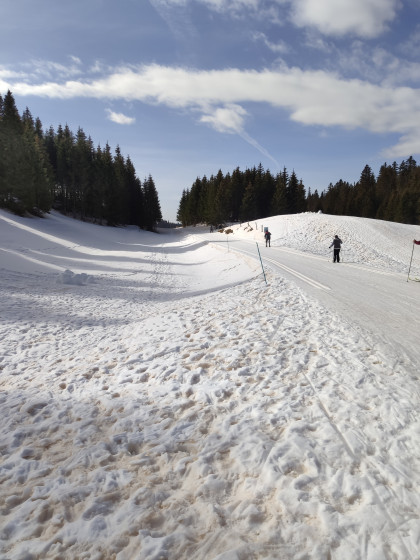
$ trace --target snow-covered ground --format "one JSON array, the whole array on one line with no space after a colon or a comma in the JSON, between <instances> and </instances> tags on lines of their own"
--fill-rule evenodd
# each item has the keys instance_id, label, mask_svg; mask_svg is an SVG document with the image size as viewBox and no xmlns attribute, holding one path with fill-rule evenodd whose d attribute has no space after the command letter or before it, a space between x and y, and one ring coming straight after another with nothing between
<instances>
[{"instance_id":1,"label":"snow-covered ground","mask_svg":"<svg viewBox=\"0 0 420 560\"><path fill-rule=\"evenodd\" d=\"M258 261L207 243L200 228L151 235L132 228L114 229L78 222L54 213L43 219L18 218L0 210L0 452L0 558L14 560L56 559L123 560L194 559L233 560L266 559L403 560L420 558L419 382L417 368L372 344L376 333L349 331L343 320L267 267L265 284ZM354 218L303 214L265 219L273 235L271 243L323 255L335 232L350 240L343 252L345 259L407 274L414 238L420 239L420 227ZM233 228L233 236L261 240L260 223L249 232L244 225ZM420 275L420 247L415 247L412 274ZM411 286L420 298L420 283Z\"/></svg>"}]
</instances>

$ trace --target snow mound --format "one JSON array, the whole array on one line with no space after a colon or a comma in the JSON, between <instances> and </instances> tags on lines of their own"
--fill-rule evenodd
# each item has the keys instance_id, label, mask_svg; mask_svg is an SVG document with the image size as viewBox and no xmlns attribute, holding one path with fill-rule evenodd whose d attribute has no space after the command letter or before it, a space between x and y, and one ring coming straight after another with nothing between
<instances>
[{"instance_id":1,"label":"snow mound","mask_svg":"<svg viewBox=\"0 0 420 560\"><path fill-rule=\"evenodd\" d=\"M62 273L60 274L57 281L62 284L79 285L86 285L91 283L95 283L96 281L94 277L85 273L75 273L68 269L67 269Z\"/></svg>"}]
</instances>

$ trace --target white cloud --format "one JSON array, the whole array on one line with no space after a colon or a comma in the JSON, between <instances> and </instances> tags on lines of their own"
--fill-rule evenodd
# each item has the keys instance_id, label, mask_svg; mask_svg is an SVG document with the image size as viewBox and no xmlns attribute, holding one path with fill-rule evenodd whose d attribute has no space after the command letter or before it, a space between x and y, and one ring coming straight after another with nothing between
<instances>
[{"instance_id":1,"label":"white cloud","mask_svg":"<svg viewBox=\"0 0 420 560\"><path fill-rule=\"evenodd\" d=\"M410 140L410 145L415 147L418 137L418 123L420 119L420 91L415 88L373 84L366 80L346 80L335 74L324 71L309 71L283 66L275 71L267 69L262 71L230 69L208 71L152 65L120 68L100 79L59 82L30 83L11 79L3 80L4 90L10 89L16 94L66 99L80 97L114 100L138 101L186 110L194 114L201 113L201 121L222 132L234 132L245 137L245 121L252 104L266 103L273 108L288 111L291 119L306 126L317 125L325 127L361 128L376 133L393 133L401 135L401 142ZM411 153L420 153L420 141L415 149L411 148ZM395 149L402 150L399 143Z\"/></svg>"},{"instance_id":2,"label":"white cloud","mask_svg":"<svg viewBox=\"0 0 420 560\"><path fill-rule=\"evenodd\" d=\"M386 158L404 158L410 155L416 154L420 154L420 131L414 129L410 134L404 135L400 138L399 142L395 145L382 151L382 155Z\"/></svg>"},{"instance_id":3,"label":"white cloud","mask_svg":"<svg viewBox=\"0 0 420 560\"><path fill-rule=\"evenodd\" d=\"M235 104L231 104L224 107L218 107L210 114L203 115L199 121L210 124L213 128L220 132L236 133L243 132L244 118L247 113L241 106Z\"/></svg>"},{"instance_id":4,"label":"white cloud","mask_svg":"<svg viewBox=\"0 0 420 560\"><path fill-rule=\"evenodd\" d=\"M71 65L57 63L53 61L38 59L32 60L26 65L30 70L31 74L37 75L41 78L53 78L57 79L57 77L63 79L80 75L82 72L82 68L80 59L74 56L70 56Z\"/></svg>"},{"instance_id":5,"label":"white cloud","mask_svg":"<svg viewBox=\"0 0 420 560\"><path fill-rule=\"evenodd\" d=\"M340 69L347 75L358 76L369 81L391 87L403 84L406 85L414 85L420 83L420 64L417 60L412 62L406 59L396 57L394 54L383 48L377 47L369 48L363 41L355 41L349 48L344 51L335 50L335 59L338 64Z\"/></svg>"},{"instance_id":6,"label":"white cloud","mask_svg":"<svg viewBox=\"0 0 420 560\"><path fill-rule=\"evenodd\" d=\"M244 140L258 150L262 154L270 159L280 168L280 163L255 139L248 134L244 128L244 122L247 111L242 107L236 104L230 104L226 106L214 108L212 112L204 115L200 118L200 122L209 124L216 130L223 133L237 134Z\"/></svg>"},{"instance_id":7,"label":"white cloud","mask_svg":"<svg viewBox=\"0 0 420 560\"><path fill-rule=\"evenodd\" d=\"M255 41L262 41L268 49L275 53L280 54L284 54L290 52L290 47L284 41L280 40L275 43L269 40L265 34L260 32L256 32L253 36Z\"/></svg>"},{"instance_id":8,"label":"white cloud","mask_svg":"<svg viewBox=\"0 0 420 560\"><path fill-rule=\"evenodd\" d=\"M410 55L417 59L418 54L418 50L420 46L420 24L417 25L413 33L406 38L406 39L400 46L401 51L406 54Z\"/></svg>"},{"instance_id":9,"label":"white cloud","mask_svg":"<svg viewBox=\"0 0 420 560\"><path fill-rule=\"evenodd\" d=\"M118 124L127 125L129 125L135 123L135 118L130 117L125 115L122 113L116 113L109 109L107 109L108 117L109 120Z\"/></svg>"},{"instance_id":10,"label":"white cloud","mask_svg":"<svg viewBox=\"0 0 420 560\"><path fill-rule=\"evenodd\" d=\"M3 80L10 79L25 79L26 75L26 73L22 72L18 72L11 70L7 68L1 68L0 66L0 80L5 79ZM4 89L1 85L1 81L0 83L0 91L1 93Z\"/></svg>"},{"instance_id":11,"label":"white cloud","mask_svg":"<svg viewBox=\"0 0 420 560\"><path fill-rule=\"evenodd\" d=\"M291 0L292 21L299 27L312 27L324 34L339 36L350 34L362 37L370 38L378 36L385 30L388 23L395 19L400 0Z\"/></svg>"},{"instance_id":12,"label":"white cloud","mask_svg":"<svg viewBox=\"0 0 420 560\"><path fill-rule=\"evenodd\" d=\"M195 28L191 21L189 13L185 8L187 7L189 0L149 0L152 5L160 16L165 22L172 33L179 41L184 41L186 37L195 36L196 32Z\"/></svg>"},{"instance_id":13,"label":"white cloud","mask_svg":"<svg viewBox=\"0 0 420 560\"><path fill-rule=\"evenodd\" d=\"M290 20L298 27L315 29L325 35L336 36L352 35L367 38L377 37L385 31L388 24L394 20L402 0L149 0L167 21L171 26L177 15L176 9L184 8L193 3L201 3L211 10L228 15L249 17L251 13L253 17L265 20L269 19L272 23L281 24L285 16L280 10L286 6L290 9Z\"/></svg>"}]
</instances>

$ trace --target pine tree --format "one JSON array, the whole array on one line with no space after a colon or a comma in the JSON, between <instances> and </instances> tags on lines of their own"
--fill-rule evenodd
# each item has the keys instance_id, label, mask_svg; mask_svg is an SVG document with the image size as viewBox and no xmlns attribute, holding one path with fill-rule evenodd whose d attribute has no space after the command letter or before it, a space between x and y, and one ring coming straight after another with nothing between
<instances>
[{"instance_id":1,"label":"pine tree","mask_svg":"<svg viewBox=\"0 0 420 560\"><path fill-rule=\"evenodd\" d=\"M260 163L260 165L257 170L256 185L258 213L256 217L258 219L272 215L271 205L275 190L276 182L269 169L265 171Z\"/></svg>"},{"instance_id":2,"label":"pine tree","mask_svg":"<svg viewBox=\"0 0 420 560\"><path fill-rule=\"evenodd\" d=\"M278 173L276 177L275 188L271 206L271 215L275 215L274 216L286 214L288 209L286 189L287 185L284 174Z\"/></svg>"},{"instance_id":3,"label":"pine tree","mask_svg":"<svg viewBox=\"0 0 420 560\"><path fill-rule=\"evenodd\" d=\"M200 221L207 224L211 224L215 225L220 220L217 197L218 186L222 179L221 170L216 177L210 177L209 181L204 183L201 194L202 205L200 203Z\"/></svg>"},{"instance_id":4,"label":"pine tree","mask_svg":"<svg viewBox=\"0 0 420 560\"><path fill-rule=\"evenodd\" d=\"M1 205L23 215L26 209L25 202L21 199L26 199L25 192L25 166L26 162L25 153L25 147L23 137L23 125L16 106L14 98L10 90L9 90L2 101L2 112L0 124L0 159L2 162L0 190L0 199Z\"/></svg>"},{"instance_id":5,"label":"pine tree","mask_svg":"<svg viewBox=\"0 0 420 560\"><path fill-rule=\"evenodd\" d=\"M111 149L107 142L105 148L102 152L101 168L103 184L103 199L104 217L108 226L115 226L119 225L118 200L118 193L116 192L115 185L116 180L115 175L115 171Z\"/></svg>"},{"instance_id":6,"label":"pine tree","mask_svg":"<svg viewBox=\"0 0 420 560\"><path fill-rule=\"evenodd\" d=\"M387 210L390 198L397 189L397 185L398 175L395 161L392 166L385 163L381 166L376 183L376 190L375 197L378 202L378 206L375 218L386 220L390 218L387 215Z\"/></svg>"},{"instance_id":7,"label":"pine tree","mask_svg":"<svg viewBox=\"0 0 420 560\"><path fill-rule=\"evenodd\" d=\"M320 199L319 194L317 189L315 189L314 193L311 193L311 189L309 187L308 191L307 200L307 210L310 212L317 212L321 210Z\"/></svg>"},{"instance_id":8,"label":"pine tree","mask_svg":"<svg viewBox=\"0 0 420 560\"><path fill-rule=\"evenodd\" d=\"M87 137L82 128L79 127L71 151L71 174L72 212L74 217L86 218L87 210L87 200L92 184L92 172L93 150L92 142Z\"/></svg>"},{"instance_id":9,"label":"pine tree","mask_svg":"<svg viewBox=\"0 0 420 560\"><path fill-rule=\"evenodd\" d=\"M26 147L25 178L26 183L25 188L25 206L27 211L41 215L51 208L53 177L52 168L49 162L48 156L44 146L42 132L42 125L38 119L36 124L29 110L27 108L22 118L23 128L23 136Z\"/></svg>"},{"instance_id":10,"label":"pine tree","mask_svg":"<svg viewBox=\"0 0 420 560\"><path fill-rule=\"evenodd\" d=\"M161 209L157 191L153 180L151 175L143 182L143 190L145 209L145 221L146 229L153 232L156 226L162 219Z\"/></svg>"},{"instance_id":11,"label":"pine tree","mask_svg":"<svg viewBox=\"0 0 420 560\"><path fill-rule=\"evenodd\" d=\"M364 217L371 218L375 217L377 211L377 207L375 195L376 183L375 177L369 165L366 165L361 174L361 176L356 188L356 205L358 209L358 215Z\"/></svg>"},{"instance_id":12,"label":"pine tree","mask_svg":"<svg viewBox=\"0 0 420 560\"><path fill-rule=\"evenodd\" d=\"M66 123L64 130L60 124L56 135L57 166L56 179L58 189L57 196L57 202L59 209L66 213L70 212L73 208L74 198L72 179L73 170L72 167L72 161L74 140L74 136Z\"/></svg>"},{"instance_id":13,"label":"pine tree","mask_svg":"<svg viewBox=\"0 0 420 560\"><path fill-rule=\"evenodd\" d=\"M145 219L145 206L141 182L137 177L134 166L129 156L126 159L126 178L128 190L128 195L129 213L128 224L132 225L136 225L139 227L144 227Z\"/></svg>"},{"instance_id":14,"label":"pine tree","mask_svg":"<svg viewBox=\"0 0 420 560\"><path fill-rule=\"evenodd\" d=\"M303 184L302 180L299 180L297 188L296 199L296 211L299 213L305 212L307 208L306 194L304 185Z\"/></svg>"},{"instance_id":15,"label":"pine tree","mask_svg":"<svg viewBox=\"0 0 420 560\"><path fill-rule=\"evenodd\" d=\"M125 160L121 153L119 145L118 144L115 151L114 162L115 183L114 187L117 193L116 202L117 200L116 217L117 224L128 224L130 219L129 204L129 191L126 170Z\"/></svg>"},{"instance_id":16,"label":"pine tree","mask_svg":"<svg viewBox=\"0 0 420 560\"><path fill-rule=\"evenodd\" d=\"M232 173L230 184L230 196L229 196L231 203L229 211L231 221L240 221L240 212L242 200L245 190L245 183L243 174L238 166Z\"/></svg>"},{"instance_id":17,"label":"pine tree","mask_svg":"<svg viewBox=\"0 0 420 560\"><path fill-rule=\"evenodd\" d=\"M257 197L255 185L253 182L249 181L244 194L241 207L240 214L241 221L248 221L253 220L256 218L258 210L257 207Z\"/></svg>"},{"instance_id":18,"label":"pine tree","mask_svg":"<svg viewBox=\"0 0 420 560\"><path fill-rule=\"evenodd\" d=\"M232 221L232 198L231 177L229 173L224 177L220 178L216 186L215 201L215 216L213 221L213 225L217 225Z\"/></svg>"},{"instance_id":19,"label":"pine tree","mask_svg":"<svg viewBox=\"0 0 420 560\"><path fill-rule=\"evenodd\" d=\"M90 219L111 225L130 223L145 227L146 215L142 187L132 163L129 159L125 160L117 146L115 159L113 158L108 143L103 151L100 146L94 151L92 139L87 138L83 130L79 127L76 137L68 126L59 126L56 133L51 125L44 135L41 120L33 117L28 107L20 117L12 94L9 90L4 99L0 94L0 206L7 207L18 213L48 211L52 205L65 213L72 212L73 216ZM152 209L152 214L161 218L160 205L157 210L155 205ZM148 181L152 181L156 199L157 192L151 176Z\"/></svg>"},{"instance_id":20,"label":"pine tree","mask_svg":"<svg viewBox=\"0 0 420 560\"><path fill-rule=\"evenodd\" d=\"M190 218L188 214L188 205L189 191L188 189L184 189L180 200L176 217L183 227L185 227L191 223Z\"/></svg>"},{"instance_id":21,"label":"pine tree","mask_svg":"<svg viewBox=\"0 0 420 560\"><path fill-rule=\"evenodd\" d=\"M202 196L203 184L207 182L206 176L204 176L203 179L197 178L191 187L188 198L188 205L187 212L189 219L188 225L197 225L201 221L200 210L200 201Z\"/></svg>"},{"instance_id":22,"label":"pine tree","mask_svg":"<svg viewBox=\"0 0 420 560\"><path fill-rule=\"evenodd\" d=\"M28 107L20 118L13 96L9 89L1 104L0 135L0 158L2 162L0 170L0 204L22 215L26 212L38 213L49 209L50 179L46 157L41 140L36 133L35 123Z\"/></svg>"},{"instance_id":23,"label":"pine tree","mask_svg":"<svg viewBox=\"0 0 420 560\"><path fill-rule=\"evenodd\" d=\"M288 213L293 214L298 213L299 195L299 183L295 171L293 170L286 187L286 192L288 207Z\"/></svg>"}]
</instances>

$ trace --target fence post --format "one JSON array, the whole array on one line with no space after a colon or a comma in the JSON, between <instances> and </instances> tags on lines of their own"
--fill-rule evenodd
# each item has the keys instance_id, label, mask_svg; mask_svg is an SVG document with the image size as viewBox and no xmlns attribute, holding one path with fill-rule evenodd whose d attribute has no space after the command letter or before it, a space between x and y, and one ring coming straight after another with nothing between
<instances>
[{"instance_id":1,"label":"fence post","mask_svg":"<svg viewBox=\"0 0 420 560\"><path fill-rule=\"evenodd\" d=\"M411 269L412 262L414 249L414 243L413 241L413 245L411 258L408 272L407 281L408 282L409 280L409 276Z\"/></svg>"},{"instance_id":2,"label":"fence post","mask_svg":"<svg viewBox=\"0 0 420 560\"><path fill-rule=\"evenodd\" d=\"M262 260L259 248L257 241L256 243L258 252L260 260L263 273L265 282L267 286L267 282L265 273Z\"/></svg>"}]
</instances>

